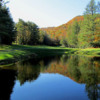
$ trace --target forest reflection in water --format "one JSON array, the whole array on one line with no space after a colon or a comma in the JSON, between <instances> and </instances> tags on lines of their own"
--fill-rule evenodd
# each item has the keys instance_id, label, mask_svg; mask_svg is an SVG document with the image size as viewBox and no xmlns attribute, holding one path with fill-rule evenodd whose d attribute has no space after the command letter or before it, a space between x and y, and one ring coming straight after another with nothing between
<instances>
[{"instance_id":1,"label":"forest reflection in water","mask_svg":"<svg viewBox=\"0 0 100 100\"><path fill-rule=\"evenodd\" d=\"M100 63L100 57L91 57L81 56L69 55L71 56L65 55L61 55L63 56L55 56L39 58L30 59L25 61L17 62L15 65L3 68L0 69L0 80L1 78L0 87L0 100L11 100L11 93L12 95L14 91L14 87L17 79L22 87L26 82L31 83L38 79L39 78L41 73L46 74L44 73L52 74L57 73L64 76L69 78L78 84L85 84L85 93L87 94L88 100L96 100L100 99Z\"/></svg>"}]
</instances>

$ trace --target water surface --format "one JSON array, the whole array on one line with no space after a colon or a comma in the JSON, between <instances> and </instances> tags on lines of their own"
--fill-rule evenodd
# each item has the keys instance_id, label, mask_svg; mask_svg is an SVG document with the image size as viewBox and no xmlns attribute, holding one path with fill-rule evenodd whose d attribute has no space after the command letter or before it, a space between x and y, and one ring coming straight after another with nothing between
<instances>
[{"instance_id":1,"label":"water surface","mask_svg":"<svg viewBox=\"0 0 100 100\"><path fill-rule=\"evenodd\" d=\"M0 85L0 100L100 100L100 58L98 57L75 56L73 55L69 56L65 55L60 55L62 56L53 56L49 57L37 58L27 60L19 62L11 66L2 68L0 70L0 80L1 78Z\"/></svg>"}]
</instances>

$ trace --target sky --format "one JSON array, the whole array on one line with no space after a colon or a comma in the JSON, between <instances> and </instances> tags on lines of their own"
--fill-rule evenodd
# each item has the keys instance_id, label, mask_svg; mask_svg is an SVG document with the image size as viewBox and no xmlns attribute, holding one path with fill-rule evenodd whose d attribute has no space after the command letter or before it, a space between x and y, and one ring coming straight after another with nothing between
<instances>
[{"instance_id":1,"label":"sky","mask_svg":"<svg viewBox=\"0 0 100 100\"><path fill-rule=\"evenodd\" d=\"M38 25L40 28L43 27L55 27L63 24L68 22L70 20L76 16L83 15L84 12L87 5L90 1L91 0L10 0L10 2L6 5L9 7L11 15L12 15L14 21L17 23L19 18L23 19L25 21L31 21ZM96 1L100 1L100 0L96 0Z\"/></svg>"}]
</instances>

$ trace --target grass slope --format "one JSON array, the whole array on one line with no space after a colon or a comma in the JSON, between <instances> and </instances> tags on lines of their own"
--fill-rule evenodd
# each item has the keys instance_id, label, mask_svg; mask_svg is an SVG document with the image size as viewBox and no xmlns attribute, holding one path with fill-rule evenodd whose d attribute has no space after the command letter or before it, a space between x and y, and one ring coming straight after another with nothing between
<instances>
[{"instance_id":1,"label":"grass slope","mask_svg":"<svg viewBox=\"0 0 100 100\"><path fill-rule=\"evenodd\" d=\"M77 49L65 48L61 47L57 47L43 46L33 46L23 45L25 46L19 45L14 45L10 46L0 46L0 64L5 64L6 61L6 63L13 62L23 59L21 58L27 58L33 56L34 57L35 56L40 57L45 56L56 55L66 53L71 54L75 52L76 50L77 52Z\"/></svg>"},{"instance_id":2,"label":"grass slope","mask_svg":"<svg viewBox=\"0 0 100 100\"><path fill-rule=\"evenodd\" d=\"M35 56L39 57L48 56L55 55L66 54L64 53L69 54L76 54L83 55L96 56L100 56L100 48L94 49L77 49L73 48L59 47L43 46L34 46L22 45L24 46L20 45L19 45L3 46L5 45L1 46L0 47L0 64L7 64L9 63L18 61L24 58L29 59L27 58L33 57L37 57Z\"/></svg>"}]
</instances>

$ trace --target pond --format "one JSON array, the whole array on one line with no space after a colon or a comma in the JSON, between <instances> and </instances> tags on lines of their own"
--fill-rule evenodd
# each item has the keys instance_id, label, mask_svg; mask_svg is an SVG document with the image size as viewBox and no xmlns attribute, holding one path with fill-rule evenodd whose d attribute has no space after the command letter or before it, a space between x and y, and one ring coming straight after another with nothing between
<instances>
[{"instance_id":1,"label":"pond","mask_svg":"<svg viewBox=\"0 0 100 100\"><path fill-rule=\"evenodd\" d=\"M54 56L38 58L35 58L23 61L17 62L17 63L13 65L8 67L4 67L0 69L0 100L100 100L100 58L98 57L91 57L81 56L69 55L71 56L65 55L62 55L58 56Z\"/></svg>"}]
</instances>

